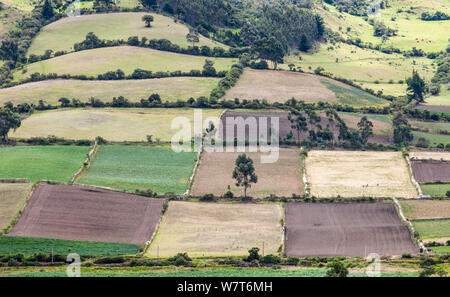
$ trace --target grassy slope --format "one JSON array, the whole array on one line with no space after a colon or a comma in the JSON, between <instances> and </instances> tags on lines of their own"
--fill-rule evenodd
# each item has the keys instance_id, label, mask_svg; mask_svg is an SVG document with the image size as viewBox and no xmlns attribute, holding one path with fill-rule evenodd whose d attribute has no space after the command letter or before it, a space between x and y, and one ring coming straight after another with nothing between
<instances>
[{"instance_id":1,"label":"grassy slope","mask_svg":"<svg viewBox=\"0 0 450 297\"><path fill-rule=\"evenodd\" d=\"M78 171L84 160L86 155L89 151L89 147L67 146L18 146L16 147L6 147L0 148L0 174L0 178L26 178L33 182L43 179L62 182L69 182L74 174Z\"/></svg>"},{"instance_id":2,"label":"grassy slope","mask_svg":"<svg viewBox=\"0 0 450 297\"><path fill-rule=\"evenodd\" d=\"M388 101L385 100L372 95L366 92L351 86L343 87L326 80L321 80L322 85L323 84L334 93L338 99L338 102L341 104L359 107L360 106L388 105Z\"/></svg>"},{"instance_id":3,"label":"grassy slope","mask_svg":"<svg viewBox=\"0 0 450 297\"><path fill-rule=\"evenodd\" d=\"M2 36L9 31L14 28L15 24L16 21L20 19L20 18L25 12L18 9L18 8L7 6L3 4L3 10L0 10L0 36ZM6 3L5 1L2 2Z\"/></svg>"},{"instance_id":4,"label":"grassy slope","mask_svg":"<svg viewBox=\"0 0 450 297\"><path fill-rule=\"evenodd\" d=\"M16 254L21 253L25 255L32 255L36 253L52 254L50 253L65 255L69 253L76 253L82 256L95 255L127 255L136 254L138 251L138 247L130 244L105 243L97 242L87 242L53 239L27 237L5 236L0 237L0 255Z\"/></svg>"},{"instance_id":5,"label":"grassy slope","mask_svg":"<svg viewBox=\"0 0 450 297\"><path fill-rule=\"evenodd\" d=\"M163 102L167 101L172 102L179 100L186 100L192 97L197 98L201 96L208 96L214 87L216 87L220 78L188 77L175 77L171 78L140 80L98 81L66 80L52 80L23 84L10 88L0 89L0 106L9 101L17 104L26 102L37 104L41 98L49 104L55 105L59 104L58 100L62 97L79 99L84 102L93 97L100 99L105 102L112 101L113 97L123 96L132 101L137 102L143 98L148 98L150 94L157 93L160 95Z\"/></svg>"},{"instance_id":6,"label":"grassy slope","mask_svg":"<svg viewBox=\"0 0 450 297\"><path fill-rule=\"evenodd\" d=\"M180 54L137 47L121 46L117 47L102 48L78 52L34 63L25 67L24 71L19 70L14 74L15 81L28 77L33 73L37 72L45 74L51 73L94 76L109 71L114 71L121 68L126 74L130 74L137 68L148 70L155 72L162 71L179 71L202 70L206 58L215 62L215 67L218 71L225 70L229 70L232 64L236 63L238 59L220 58L213 58Z\"/></svg>"},{"instance_id":7,"label":"grassy slope","mask_svg":"<svg viewBox=\"0 0 450 297\"><path fill-rule=\"evenodd\" d=\"M441 221L426 221L412 222L413 225L415 229L419 234L421 239L422 238L433 238L449 236L450 234L450 220L445 220Z\"/></svg>"},{"instance_id":8,"label":"grassy slope","mask_svg":"<svg viewBox=\"0 0 450 297\"><path fill-rule=\"evenodd\" d=\"M450 135L444 135L427 133L414 131L413 130L414 140L412 141L417 142L418 138L422 137L430 141L430 145L432 146L436 146L437 144L442 143L445 145L449 143L450 143Z\"/></svg>"},{"instance_id":9,"label":"grassy slope","mask_svg":"<svg viewBox=\"0 0 450 297\"><path fill-rule=\"evenodd\" d=\"M178 117L184 117L189 120L193 130L193 123L194 113L193 109L163 109L159 108L151 109L131 109L127 108L123 109L114 108L110 109L62 109L54 111L37 112L23 122L21 127L14 133L10 137L24 138L53 135L70 139L94 139L99 135L110 141L146 141L146 135L153 135L154 142L159 138L161 141L170 142L174 134L179 130L175 129L171 130L171 124L174 119ZM218 109L202 110L204 120L208 117L217 117L217 122L222 110ZM72 124L77 122L77 126ZM217 128L218 122L215 123Z\"/></svg>"},{"instance_id":10,"label":"grassy slope","mask_svg":"<svg viewBox=\"0 0 450 297\"><path fill-rule=\"evenodd\" d=\"M48 49L55 51L64 50L69 51L73 50L73 45L84 40L87 33L94 32L101 39L113 40L120 39L126 40L132 36L146 37L148 39L166 39L185 48L189 45L186 39L186 35L189 31L187 27L181 23L177 23L171 18L156 14L152 14L154 18L151 28L147 28L142 20L142 16L149 13L138 12L140 13L120 13L100 14L86 15L79 17L65 18L44 27L34 40L29 50L28 54L36 54L41 55ZM212 47L227 47L219 43L213 41L201 36L200 41L197 45L201 46L206 45Z\"/></svg>"},{"instance_id":11,"label":"grassy slope","mask_svg":"<svg viewBox=\"0 0 450 297\"><path fill-rule=\"evenodd\" d=\"M7 227L22 208L24 205L26 199L31 188L31 184L25 183L13 183L15 184L0 183L0 230Z\"/></svg>"},{"instance_id":12,"label":"grassy slope","mask_svg":"<svg viewBox=\"0 0 450 297\"><path fill-rule=\"evenodd\" d=\"M16 8L20 10L28 12L32 11L34 7L37 0L2 0L1 2L5 4Z\"/></svg>"},{"instance_id":13,"label":"grassy slope","mask_svg":"<svg viewBox=\"0 0 450 297\"><path fill-rule=\"evenodd\" d=\"M102 146L96 156L89 170L80 181L81 184L85 184L101 186L130 191L151 189L156 192L162 194L168 192L173 192L177 194L182 194L186 191L193 169L196 159L196 152L188 152L176 153L169 148L163 148L140 146Z\"/></svg>"},{"instance_id":14,"label":"grassy slope","mask_svg":"<svg viewBox=\"0 0 450 297\"><path fill-rule=\"evenodd\" d=\"M349 127L353 129L357 129L357 124L364 115L374 124L373 131L375 135L392 135L392 121L389 115L364 114L345 112L338 112L339 116L344 120Z\"/></svg>"},{"instance_id":15,"label":"grassy slope","mask_svg":"<svg viewBox=\"0 0 450 297\"><path fill-rule=\"evenodd\" d=\"M431 132L437 133L438 132L442 130L450 131L450 123L448 122L436 122L432 121L428 122L424 121L419 121L411 119L410 118L409 122L413 127L417 127L423 129L427 129Z\"/></svg>"}]
</instances>

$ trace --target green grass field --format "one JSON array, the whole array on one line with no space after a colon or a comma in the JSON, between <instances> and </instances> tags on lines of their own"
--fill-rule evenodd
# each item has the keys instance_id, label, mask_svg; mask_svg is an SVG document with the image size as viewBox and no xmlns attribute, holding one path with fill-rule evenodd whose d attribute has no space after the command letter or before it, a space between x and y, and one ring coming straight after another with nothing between
<instances>
[{"instance_id":1,"label":"green grass field","mask_svg":"<svg viewBox=\"0 0 450 297\"><path fill-rule=\"evenodd\" d=\"M25 255L32 255L36 253L40 253L51 254L51 253L65 255L69 253L76 253L81 256L98 255L130 255L138 253L138 246L127 244L108 243L75 241L55 239L38 238L28 237L2 236L0 239L0 255L11 255L21 253Z\"/></svg>"},{"instance_id":2,"label":"green grass field","mask_svg":"<svg viewBox=\"0 0 450 297\"><path fill-rule=\"evenodd\" d=\"M421 184L420 186L424 195L430 195L430 196L438 198L447 197L446 194L447 191L450 191L450 183L448 184Z\"/></svg>"},{"instance_id":3,"label":"green grass field","mask_svg":"<svg viewBox=\"0 0 450 297\"><path fill-rule=\"evenodd\" d=\"M11 6L23 11L28 12L32 11L34 7L37 2L37 0L2 0L1 2L9 6Z\"/></svg>"},{"instance_id":4,"label":"green grass field","mask_svg":"<svg viewBox=\"0 0 450 297\"><path fill-rule=\"evenodd\" d=\"M170 78L135 80L101 81L67 80L50 80L23 84L10 88L0 89L0 104L2 107L4 103L10 101L15 104L26 103L24 102L38 104L39 100L44 100L47 104L60 105L58 101L62 96L70 99L75 98L80 100L86 102L93 97L101 100L105 102L111 102L113 97L124 96L130 101L137 102L143 98L148 98L151 94L156 93L160 95L163 102L167 101L172 102L179 100L185 101L191 97L197 98L201 96L209 96L211 91L216 87L220 78L192 77L172 77Z\"/></svg>"},{"instance_id":5,"label":"green grass field","mask_svg":"<svg viewBox=\"0 0 450 297\"><path fill-rule=\"evenodd\" d=\"M325 80L321 80L321 83L325 85L328 89L335 93L338 99L340 104L348 105L357 107L361 106L382 105L387 105L388 101L385 100L372 95L366 92L356 88L349 86L348 88L337 85Z\"/></svg>"},{"instance_id":6,"label":"green grass field","mask_svg":"<svg viewBox=\"0 0 450 297\"><path fill-rule=\"evenodd\" d=\"M428 129L430 133L431 132L438 133L438 132L443 130L448 131L450 132L450 122L440 122L430 121L430 122L414 120L415 119L411 119L410 118L409 123L413 127L415 127L423 129Z\"/></svg>"},{"instance_id":7,"label":"green grass field","mask_svg":"<svg viewBox=\"0 0 450 297\"><path fill-rule=\"evenodd\" d=\"M449 254L450 252L450 246L441 246L437 247L434 247L428 248L435 252L445 254Z\"/></svg>"},{"instance_id":8,"label":"green grass field","mask_svg":"<svg viewBox=\"0 0 450 297\"><path fill-rule=\"evenodd\" d=\"M429 238L448 237L450 234L450 220L433 221L429 220L431 221L422 221L412 222L413 225L415 229L419 234L421 239Z\"/></svg>"},{"instance_id":9,"label":"green grass field","mask_svg":"<svg viewBox=\"0 0 450 297\"><path fill-rule=\"evenodd\" d=\"M189 184L189 179L192 174L197 154L194 152L187 152L175 153L169 148L141 146L102 146L93 161L87 173L83 176L79 182L81 184L104 186L116 189L134 192L136 189L143 190L151 189L159 194L163 194L167 192L173 192L177 194L184 194Z\"/></svg>"},{"instance_id":10,"label":"green grass field","mask_svg":"<svg viewBox=\"0 0 450 297\"><path fill-rule=\"evenodd\" d=\"M87 139L94 140L98 135L110 141L122 142L125 141L134 141L143 142L147 141L146 136L153 135L153 141L170 142L172 138L179 130L171 128L172 121L179 117L185 118L191 123L191 131L193 131L194 113L194 109L184 108L149 108L145 109L125 108L97 108L85 109L62 109L40 112L36 112L32 115L23 121L21 126L15 133L10 133L10 137L15 138L27 138L52 135L68 139L79 140ZM210 117L215 117L215 126L218 127L219 118L223 110L219 109L202 109L203 119Z\"/></svg>"},{"instance_id":11,"label":"green grass field","mask_svg":"<svg viewBox=\"0 0 450 297\"><path fill-rule=\"evenodd\" d=\"M450 23L447 21L422 21L420 18L422 12L428 12L441 11L450 14L450 9L447 0L430 0L426 1L416 0L390 0L388 8L380 9L377 14L370 16L370 19L381 21L387 26L398 31L397 36L391 37L382 45L387 46L391 46L405 50L409 50L413 47L419 48L427 52L437 52L446 49L448 35L442 33L450 30ZM326 25L334 31L339 33L346 38L350 37L354 39L359 38L364 42L370 42L375 45L382 44L382 38L373 36L373 27L366 21L362 17L354 16L344 12L340 13L336 8L330 5L324 3L315 6L315 10L324 17ZM352 30L347 31L348 26ZM401 8L402 12L397 11Z\"/></svg>"},{"instance_id":12,"label":"green grass field","mask_svg":"<svg viewBox=\"0 0 450 297\"><path fill-rule=\"evenodd\" d=\"M28 53L41 55L48 49L55 51L59 51L64 50L69 51L73 51L73 45L84 40L87 33L94 32L100 39L115 40L122 39L126 40L132 36L146 37L148 39L167 39L172 42L183 47L190 45L185 38L189 31L188 27L178 22L176 24L172 18L152 13L154 20L151 28L147 28L142 20L142 16L150 13L139 12L137 13L119 13L99 14L85 15L78 17L64 18L56 22L50 24L44 27L33 41ZM206 45L212 47L226 47L225 45L215 42L200 35L200 41L197 45L201 46Z\"/></svg>"},{"instance_id":13,"label":"green grass field","mask_svg":"<svg viewBox=\"0 0 450 297\"><path fill-rule=\"evenodd\" d=\"M430 141L430 146L435 146L441 143L445 145L449 143L450 143L450 135L433 134L429 133L414 131L413 132L414 139L413 142L416 143L418 139L418 138L422 137Z\"/></svg>"},{"instance_id":14,"label":"green grass field","mask_svg":"<svg viewBox=\"0 0 450 297\"><path fill-rule=\"evenodd\" d=\"M450 85L442 85L440 94L437 96L432 96L428 98L425 99L426 103L430 105L445 106L450 106L450 89L449 91Z\"/></svg>"},{"instance_id":15,"label":"green grass field","mask_svg":"<svg viewBox=\"0 0 450 297\"><path fill-rule=\"evenodd\" d=\"M179 54L145 48L126 46L102 48L77 52L38 62L26 66L24 70L17 70L14 75L14 80L19 81L28 77L32 74L36 72L44 74L55 73L60 75L65 74L94 76L119 69L123 70L127 76L138 68L155 72L179 71L202 70L206 58L215 62L214 66L218 71L229 70L232 64L236 63L238 59L226 58L213 58L198 56Z\"/></svg>"},{"instance_id":16,"label":"green grass field","mask_svg":"<svg viewBox=\"0 0 450 297\"><path fill-rule=\"evenodd\" d=\"M80 169L89 151L89 147L83 146L18 146L14 147L0 147L0 178L25 178L33 182L41 180L48 180L60 182L69 182L74 174Z\"/></svg>"}]
</instances>

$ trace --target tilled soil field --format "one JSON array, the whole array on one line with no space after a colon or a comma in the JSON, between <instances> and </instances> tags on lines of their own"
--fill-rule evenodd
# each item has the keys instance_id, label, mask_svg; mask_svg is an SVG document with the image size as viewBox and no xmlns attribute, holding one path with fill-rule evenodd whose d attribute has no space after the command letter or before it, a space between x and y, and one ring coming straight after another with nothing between
<instances>
[{"instance_id":1,"label":"tilled soil field","mask_svg":"<svg viewBox=\"0 0 450 297\"><path fill-rule=\"evenodd\" d=\"M37 188L19 220L8 235L88 241L124 243L142 245L149 240L159 221L164 200L158 199L153 199L96 188L90 187L40 184Z\"/></svg>"},{"instance_id":2,"label":"tilled soil field","mask_svg":"<svg viewBox=\"0 0 450 297\"><path fill-rule=\"evenodd\" d=\"M223 131L223 139L227 140L230 139L234 139L237 135L238 128L235 124L237 118L241 117L250 124L252 121L248 119L254 117L257 129L256 137L260 136L264 132L260 126L260 120L266 123L267 130L265 133L270 140L270 135L272 120L271 118L279 118L279 136L280 140L285 139L289 132L292 131L292 140L305 140L309 135L308 131L302 131L298 134L296 129L292 129L290 121L289 121L287 112L253 112L231 111L226 111L221 118L221 123ZM327 117L322 116L319 124L324 130L329 124L329 129L333 132L334 138L337 139L339 132L335 122L330 122ZM245 135L246 139L253 140L250 134L248 124L245 127ZM317 132L318 127L309 123L308 120L308 130L313 129ZM234 131L232 135L227 135L227 130ZM266 117L267 121L262 118ZM234 130L232 129L234 124Z\"/></svg>"},{"instance_id":3,"label":"tilled soil field","mask_svg":"<svg viewBox=\"0 0 450 297\"><path fill-rule=\"evenodd\" d=\"M448 182L450 182L450 162L440 162L426 161L428 162L420 161L413 161L411 164L414 176L417 182L422 183Z\"/></svg>"},{"instance_id":4,"label":"tilled soil field","mask_svg":"<svg viewBox=\"0 0 450 297\"><path fill-rule=\"evenodd\" d=\"M393 204L319 204L287 203L286 208L286 256L366 256L373 252L381 255L400 255L406 253L417 253L418 249L414 245L411 239L409 231L400 221Z\"/></svg>"}]
</instances>

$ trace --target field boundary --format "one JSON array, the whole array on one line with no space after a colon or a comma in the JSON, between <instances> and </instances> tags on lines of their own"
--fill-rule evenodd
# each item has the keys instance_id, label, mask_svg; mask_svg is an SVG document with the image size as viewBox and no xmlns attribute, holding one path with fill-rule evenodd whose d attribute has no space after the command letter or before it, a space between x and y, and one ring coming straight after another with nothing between
<instances>
[{"instance_id":1,"label":"field boundary","mask_svg":"<svg viewBox=\"0 0 450 297\"><path fill-rule=\"evenodd\" d=\"M306 159L305 157L301 157L302 161L302 178L304 189L304 194L305 196L309 196L309 190L307 176L305 160Z\"/></svg>"},{"instance_id":2,"label":"field boundary","mask_svg":"<svg viewBox=\"0 0 450 297\"><path fill-rule=\"evenodd\" d=\"M37 182L33 184L32 187L29 192L26 199L25 200L22 207L16 214L12 220L11 220L9 225L1 230L0 231L0 236L6 235L14 226L16 224L23 212L32 196L33 196L35 190L39 184L41 182Z\"/></svg>"},{"instance_id":3,"label":"field boundary","mask_svg":"<svg viewBox=\"0 0 450 297\"><path fill-rule=\"evenodd\" d=\"M159 219L155 227L155 229L149 240L148 240L144 246L141 256L144 257L144 256L147 252L159 231L163 218L167 212L167 209L166 210L166 211L160 215ZM169 207L169 199L166 198L164 203L167 203L167 208ZM164 212L164 207L163 210Z\"/></svg>"},{"instance_id":4,"label":"field boundary","mask_svg":"<svg viewBox=\"0 0 450 297\"><path fill-rule=\"evenodd\" d=\"M0 183L29 183L31 182L27 179L0 179Z\"/></svg>"},{"instance_id":5,"label":"field boundary","mask_svg":"<svg viewBox=\"0 0 450 297\"><path fill-rule=\"evenodd\" d=\"M408 168L408 172L410 176L411 180L411 181L416 188L417 192L418 192L419 196L423 195L423 194L422 190L420 186L417 182L414 177L414 175L411 164L409 157L410 156L404 156L405 161L407 162Z\"/></svg>"},{"instance_id":6,"label":"field boundary","mask_svg":"<svg viewBox=\"0 0 450 297\"><path fill-rule=\"evenodd\" d=\"M192 189L194 181L195 176L198 170L203 151L203 145L202 145L200 150L197 155L197 160L194 166L192 174L190 178L189 179L189 184L187 189L183 195L181 196L186 197L188 197Z\"/></svg>"},{"instance_id":7,"label":"field boundary","mask_svg":"<svg viewBox=\"0 0 450 297\"><path fill-rule=\"evenodd\" d=\"M421 218L409 219L409 221L413 222L430 221L443 221L450 220L450 217L435 217L433 218Z\"/></svg>"},{"instance_id":8,"label":"field boundary","mask_svg":"<svg viewBox=\"0 0 450 297\"><path fill-rule=\"evenodd\" d=\"M403 211L401 205L396 198L392 198L392 199L397 210L398 215L403 223L405 224L410 232L411 237L416 244L426 253L428 253L427 249L421 241L417 238L416 234L417 234L411 222L404 216Z\"/></svg>"},{"instance_id":9,"label":"field boundary","mask_svg":"<svg viewBox=\"0 0 450 297\"><path fill-rule=\"evenodd\" d=\"M86 170L88 170L91 164L91 162L98 150L99 149L98 140L95 140L94 146L88 154L86 159L82 167L73 177L70 183L69 184L71 185L75 183L81 176Z\"/></svg>"}]
</instances>

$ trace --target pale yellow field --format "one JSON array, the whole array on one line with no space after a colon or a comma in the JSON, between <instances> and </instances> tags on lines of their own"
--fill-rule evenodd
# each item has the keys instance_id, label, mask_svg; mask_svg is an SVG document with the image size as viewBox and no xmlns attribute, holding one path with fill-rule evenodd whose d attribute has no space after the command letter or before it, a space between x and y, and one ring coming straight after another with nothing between
<instances>
[{"instance_id":1,"label":"pale yellow field","mask_svg":"<svg viewBox=\"0 0 450 297\"><path fill-rule=\"evenodd\" d=\"M439 152L419 151L413 151L409 153L410 160L411 159L427 160L430 159L435 160L439 160L444 159L442 160L450 161L450 152Z\"/></svg>"},{"instance_id":2,"label":"pale yellow field","mask_svg":"<svg viewBox=\"0 0 450 297\"><path fill-rule=\"evenodd\" d=\"M31 184L27 183L0 183L0 231L5 228L10 224L12 220L24 206L24 204L31 189Z\"/></svg>"},{"instance_id":3,"label":"pale yellow field","mask_svg":"<svg viewBox=\"0 0 450 297\"><path fill-rule=\"evenodd\" d=\"M154 142L158 138L162 141L169 142L174 134L180 130L178 129L171 130L171 121L177 117L186 117L191 123L192 130L193 128L194 109L127 109L108 108L104 109L61 109L52 111L38 112L34 114L22 122L22 126L15 132L11 133L10 137L17 138L44 137L51 135L68 139L95 139L98 135L110 141L146 141L146 135L153 135ZM217 109L207 110L203 109L203 119L212 116L219 118L222 110Z\"/></svg>"},{"instance_id":4,"label":"pale yellow field","mask_svg":"<svg viewBox=\"0 0 450 297\"><path fill-rule=\"evenodd\" d=\"M335 197L339 195L342 197L394 197L413 198L418 196L415 188L411 182L406 162L403 158L400 152L375 152L353 151L310 151L306 160L306 172L311 191L311 195L318 197Z\"/></svg>"},{"instance_id":5,"label":"pale yellow field","mask_svg":"<svg viewBox=\"0 0 450 297\"><path fill-rule=\"evenodd\" d=\"M251 247L258 247L262 250L263 243L265 254L275 254L282 243L282 227L280 223L282 216L282 207L278 204L233 204L186 202L177 202L169 202L169 207L162 220L158 233L147 251L146 256L155 257L159 255L161 257L172 256L178 253L188 252L189 256L219 256L246 255Z\"/></svg>"},{"instance_id":6,"label":"pale yellow field","mask_svg":"<svg viewBox=\"0 0 450 297\"><path fill-rule=\"evenodd\" d=\"M445 218L450 218L450 200L410 200L408 201L400 201L405 215L408 219L422 219Z\"/></svg>"}]
</instances>

